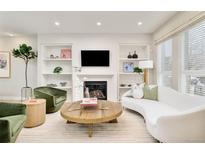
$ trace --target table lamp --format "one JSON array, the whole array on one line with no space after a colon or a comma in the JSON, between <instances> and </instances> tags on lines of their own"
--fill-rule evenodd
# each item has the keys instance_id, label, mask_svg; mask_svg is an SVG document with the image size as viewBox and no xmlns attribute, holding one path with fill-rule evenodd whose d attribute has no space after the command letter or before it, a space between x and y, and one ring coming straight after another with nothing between
<instances>
[{"instance_id":1,"label":"table lamp","mask_svg":"<svg viewBox=\"0 0 205 154\"><path fill-rule=\"evenodd\" d=\"M153 61L151 60L147 60L145 61L139 61L139 68L143 69L144 71L144 80L145 84L148 84L148 71L147 73L148 69L152 69L153 67Z\"/></svg>"}]
</instances>

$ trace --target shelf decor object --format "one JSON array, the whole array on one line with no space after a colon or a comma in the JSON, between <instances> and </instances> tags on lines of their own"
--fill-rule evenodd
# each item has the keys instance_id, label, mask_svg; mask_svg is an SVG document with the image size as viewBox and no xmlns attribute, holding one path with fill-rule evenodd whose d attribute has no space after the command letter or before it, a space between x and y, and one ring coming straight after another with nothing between
<instances>
[{"instance_id":1,"label":"shelf decor object","mask_svg":"<svg viewBox=\"0 0 205 154\"><path fill-rule=\"evenodd\" d=\"M31 98L32 96L32 88L28 86L28 78L27 80L28 75L27 70L28 72L28 64L31 59L35 59L37 56L37 52L36 54L33 50L32 52L32 47L25 44L21 44L20 46L19 44L19 49L14 49L13 48L12 53L15 58L20 58L24 60L25 64L25 83L26 81L25 87L22 87L21 92L21 100L22 102L27 100Z\"/></svg>"},{"instance_id":2,"label":"shelf decor object","mask_svg":"<svg viewBox=\"0 0 205 154\"><path fill-rule=\"evenodd\" d=\"M132 57L131 53L129 51L129 55L126 57L129 59L133 58Z\"/></svg>"},{"instance_id":3,"label":"shelf decor object","mask_svg":"<svg viewBox=\"0 0 205 154\"><path fill-rule=\"evenodd\" d=\"M137 73L143 73L143 70L142 69L138 67L134 67L134 72Z\"/></svg>"},{"instance_id":4,"label":"shelf decor object","mask_svg":"<svg viewBox=\"0 0 205 154\"><path fill-rule=\"evenodd\" d=\"M53 71L53 73L59 74L60 73L63 71L62 67L58 67L60 66L56 67L55 67Z\"/></svg>"},{"instance_id":5,"label":"shelf decor object","mask_svg":"<svg viewBox=\"0 0 205 154\"><path fill-rule=\"evenodd\" d=\"M138 58L138 54L137 56L136 51L134 51L134 55L133 53L132 58L137 59Z\"/></svg>"},{"instance_id":6,"label":"shelf decor object","mask_svg":"<svg viewBox=\"0 0 205 154\"><path fill-rule=\"evenodd\" d=\"M10 71L11 67L10 52L6 52L0 51L0 78L9 78L10 76L10 75L11 69Z\"/></svg>"},{"instance_id":7,"label":"shelf decor object","mask_svg":"<svg viewBox=\"0 0 205 154\"><path fill-rule=\"evenodd\" d=\"M150 69L154 68L153 67L153 61L152 60L148 60L146 61L140 61L139 64L139 68L144 69L144 80L145 84L148 84L148 74L147 70Z\"/></svg>"}]
</instances>

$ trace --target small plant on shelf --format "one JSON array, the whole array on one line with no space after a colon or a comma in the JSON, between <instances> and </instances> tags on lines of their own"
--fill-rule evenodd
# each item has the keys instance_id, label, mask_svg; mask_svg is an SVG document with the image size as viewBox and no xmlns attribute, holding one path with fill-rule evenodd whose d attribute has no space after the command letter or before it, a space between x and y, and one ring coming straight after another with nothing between
<instances>
[{"instance_id":1,"label":"small plant on shelf","mask_svg":"<svg viewBox=\"0 0 205 154\"><path fill-rule=\"evenodd\" d=\"M137 67L135 67L134 70L135 73L142 73L143 71L141 68Z\"/></svg>"},{"instance_id":2,"label":"small plant on shelf","mask_svg":"<svg viewBox=\"0 0 205 154\"><path fill-rule=\"evenodd\" d=\"M55 67L53 71L53 73L60 74L58 73L62 73L63 69L64 68L57 66L59 67Z\"/></svg>"}]
</instances>

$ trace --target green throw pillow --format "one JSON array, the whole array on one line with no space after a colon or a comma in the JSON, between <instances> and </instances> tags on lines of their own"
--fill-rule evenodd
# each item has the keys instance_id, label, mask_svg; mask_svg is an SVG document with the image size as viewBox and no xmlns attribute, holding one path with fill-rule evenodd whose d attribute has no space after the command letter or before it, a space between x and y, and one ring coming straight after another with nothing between
<instances>
[{"instance_id":1,"label":"green throw pillow","mask_svg":"<svg viewBox=\"0 0 205 154\"><path fill-rule=\"evenodd\" d=\"M144 92L144 99L154 100L158 101L158 87L157 86L149 85L145 85L143 90Z\"/></svg>"}]
</instances>

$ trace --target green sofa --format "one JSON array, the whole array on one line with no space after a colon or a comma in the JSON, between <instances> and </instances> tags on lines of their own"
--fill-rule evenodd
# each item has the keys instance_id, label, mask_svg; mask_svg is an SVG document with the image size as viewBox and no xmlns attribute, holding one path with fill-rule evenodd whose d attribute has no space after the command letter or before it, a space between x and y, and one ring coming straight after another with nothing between
<instances>
[{"instance_id":1,"label":"green sofa","mask_svg":"<svg viewBox=\"0 0 205 154\"><path fill-rule=\"evenodd\" d=\"M39 87L34 89L34 94L35 98L39 98L46 99L46 113L52 113L58 111L64 103L66 101L67 97L67 91L55 88L49 87Z\"/></svg>"},{"instance_id":2,"label":"green sofa","mask_svg":"<svg viewBox=\"0 0 205 154\"><path fill-rule=\"evenodd\" d=\"M3 143L15 142L17 137L22 129L24 125L26 118L25 112L26 108L26 105L22 104L12 103L8 103L0 102L0 142Z\"/></svg>"}]
</instances>

